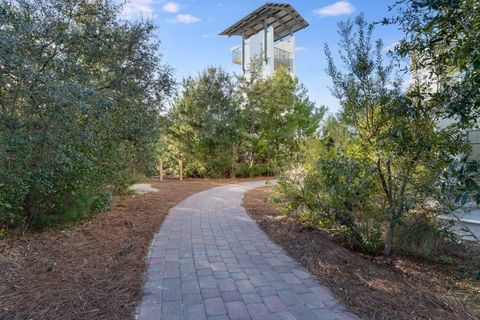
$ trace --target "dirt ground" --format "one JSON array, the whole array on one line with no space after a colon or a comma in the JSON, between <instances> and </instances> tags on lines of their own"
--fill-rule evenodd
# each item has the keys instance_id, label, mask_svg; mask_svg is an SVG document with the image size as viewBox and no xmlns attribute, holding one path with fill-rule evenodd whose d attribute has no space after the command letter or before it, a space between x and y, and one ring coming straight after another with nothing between
<instances>
[{"instance_id":1,"label":"dirt ground","mask_svg":"<svg viewBox=\"0 0 480 320\"><path fill-rule=\"evenodd\" d=\"M235 180L167 180L162 182L148 178L145 183L150 183L161 191L144 195L126 196L116 201L109 212L96 215L67 229L51 229L36 233L10 234L0 242L0 319L54 319L58 320L65 319L132 319L137 303L140 299L145 267L145 258L149 244L166 216L169 209L192 194L220 185L231 183Z\"/></svg>"},{"instance_id":2,"label":"dirt ground","mask_svg":"<svg viewBox=\"0 0 480 320\"><path fill-rule=\"evenodd\" d=\"M244 199L244 205L248 212L276 243L280 245L293 257L317 276L344 302L348 309L366 319L462 319L480 319L480 282L460 278L459 273L463 263L468 260L468 252L459 252L455 259L456 263L446 266L418 261L412 258L399 256L391 258L370 256L350 251L333 241L327 232L304 226L293 219L280 214L277 208L267 201L271 191L268 187L247 192ZM468 308L453 297L458 297L469 305Z\"/></svg>"}]
</instances>

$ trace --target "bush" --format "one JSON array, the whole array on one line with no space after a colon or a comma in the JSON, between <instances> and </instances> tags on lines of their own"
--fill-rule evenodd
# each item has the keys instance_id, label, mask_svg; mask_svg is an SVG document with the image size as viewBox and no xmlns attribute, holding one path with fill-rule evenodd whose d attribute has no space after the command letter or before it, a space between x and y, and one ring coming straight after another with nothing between
<instances>
[{"instance_id":1,"label":"bush","mask_svg":"<svg viewBox=\"0 0 480 320\"><path fill-rule=\"evenodd\" d=\"M23 201L28 193L28 187L21 178L11 173L7 172L4 168L0 168L0 225L5 226L10 226L23 225L25 222L25 217L23 213Z\"/></svg>"},{"instance_id":2,"label":"bush","mask_svg":"<svg viewBox=\"0 0 480 320\"><path fill-rule=\"evenodd\" d=\"M377 188L371 174L371 169L364 160L345 156L335 156L318 160L311 171L304 172L300 171L290 173L282 177L276 187L276 202L281 204L287 213L296 215L302 221L312 226L327 228L334 230L354 246L370 252L376 251L381 243L381 234L380 223L382 219L381 208L377 207L374 200Z\"/></svg>"},{"instance_id":3,"label":"bush","mask_svg":"<svg viewBox=\"0 0 480 320\"><path fill-rule=\"evenodd\" d=\"M68 225L78 220L85 218L94 213L105 212L109 210L112 199L112 194L107 191L100 191L97 193L91 193L85 190L80 190L75 192L75 196L73 202L67 207L60 211L56 211L48 214L41 215L34 224L37 227L45 227L61 225Z\"/></svg>"},{"instance_id":4,"label":"bush","mask_svg":"<svg viewBox=\"0 0 480 320\"><path fill-rule=\"evenodd\" d=\"M244 163L241 163L238 167L236 171L236 176L240 177L244 177L267 176L271 176L279 172L279 169L274 166L272 165L274 164L267 164L263 165L259 164L252 164L252 165Z\"/></svg>"},{"instance_id":5,"label":"bush","mask_svg":"<svg viewBox=\"0 0 480 320\"><path fill-rule=\"evenodd\" d=\"M407 219L400 225L397 231L395 240L397 249L418 257L425 258L431 260L436 260L446 249L450 241L455 238L453 233L449 231L451 225L431 216L424 214L417 213L409 215Z\"/></svg>"},{"instance_id":6,"label":"bush","mask_svg":"<svg viewBox=\"0 0 480 320\"><path fill-rule=\"evenodd\" d=\"M169 68L161 64L158 54L159 43L154 37L154 28L149 22L126 22L119 18L120 7L116 7L111 1L96 0L88 1L28 0L24 1L0 0L0 162L0 225L7 227L23 226L34 227L67 222L84 217L92 212L106 209L113 193L121 192L135 170L151 170L159 128L159 111L171 90L172 82Z\"/></svg>"},{"instance_id":7,"label":"bush","mask_svg":"<svg viewBox=\"0 0 480 320\"><path fill-rule=\"evenodd\" d=\"M379 252L384 243L382 229L381 224L377 221L371 223L367 220L361 224L359 229L360 235L362 239L362 249L371 254L374 254Z\"/></svg>"}]
</instances>

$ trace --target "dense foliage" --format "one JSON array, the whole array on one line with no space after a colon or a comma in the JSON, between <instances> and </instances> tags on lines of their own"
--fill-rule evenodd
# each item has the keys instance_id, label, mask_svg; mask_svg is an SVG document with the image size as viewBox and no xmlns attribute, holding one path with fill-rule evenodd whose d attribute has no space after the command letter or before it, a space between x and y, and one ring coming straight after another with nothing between
<instances>
[{"instance_id":1,"label":"dense foliage","mask_svg":"<svg viewBox=\"0 0 480 320\"><path fill-rule=\"evenodd\" d=\"M301 178L288 176L279 184L279 191L287 201L289 210L300 211L317 224L333 224L351 236L358 246L374 252L383 241L385 254L390 254L394 243L395 230L410 221L409 217L427 202L437 190L433 186L437 185L442 173L454 160L456 155L468 151L464 135L459 127L437 128L439 117L433 100L419 99L417 93L422 83L415 81L405 93L402 87L401 81L391 76L395 65L383 62L382 41L372 39L373 26L359 16L353 21L341 22L339 26L342 69L335 65L334 60L327 45L328 72L333 82L332 92L338 98L343 109L335 126L327 127L321 142L326 152L319 152L315 163L301 173ZM334 136L343 138L339 142Z\"/></svg>"},{"instance_id":2,"label":"dense foliage","mask_svg":"<svg viewBox=\"0 0 480 320\"><path fill-rule=\"evenodd\" d=\"M203 72L196 78L191 77L184 80L182 95L174 104L169 114L170 126L170 132L172 136L172 142L178 146L177 155L185 159L187 174L193 176L227 176L235 174L235 166L241 137L240 133L241 123L239 106L235 94L235 86L234 81L230 75L221 69L209 68Z\"/></svg>"},{"instance_id":3,"label":"dense foliage","mask_svg":"<svg viewBox=\"0 0 480 320\"><path fill-rule=\"evenodd\" d=\"M467 130L478 128L480 111L480 2L475 0L460 0L456 1L438 0L398 0L393 7L397 13L396 17L383 21L399 25L404 33L404 38L397 46L396 50L400 58L410 58L410 71L417 84L411 95L422 101L428 101L430 106L442 120L442 125L454 128L463 127ZM456 216L455 212L469 209L473 203L480 204L480 186L478 178L480 174L478 160L477 150L471 154L466 151L458 161L451 164L443 173L437 184L439 192L434 197L441 203L446 213Z\"/></svg>"},{"instance_id":4,"label":"dense foliage","mask_svg":"<svg viewBox=\"0 0 480 320\"><path fill-rule=\"evenodd\" d=\"M36 226L67 221L81 217L93 211L106 209L113 193L123 188L134 170L146 170L154 156L158 131L158 112L173 86L169 69L161 63L158 53L158 42L154 36L154 27L148 22L124 22L119 17L119 8L104 0L79 1L73 0L0 0L0 224L10 226Z\"/></svg>"},{"instance_id":5,"label":"dense foliage","mask_svg":"<svg viewBox=\"0 0 480 320\"><path fill-rule=\"evenodd\" d=\"M423 93L425 97L434 100L439 112L463 122L475 122L480 115L480 4L479 0L398 0L394 7L398 13L393 19L386 19L385 23L399 24L404 33L404 38L399 44L397 48L402 57L411 56L413 65L411 69L421 69L425 76L422 81L426 87L434 87L438 90Z\"/></svg>"},{"instance_id":6,"label":"dense foliage","mask_svg":"<svg viewBox=\"0 0 480 320\"><path fill-rule=\"evenodd\" d=\"M185 159L186 175L204 177L270 175L277 173L287 164L297 159L301 146L306 139L316 134L318 123L323 113L323 109L317 109L309 99L303 86L285 70L279 70L270 78L258 78L254 77L235 79L224 71L216 68L209 68L194 78L189 78L184 81L182 91L169 113L168 117L170 129L163 146L167 153L177 153L176 157Z\"/></svg>"}]
</instances>

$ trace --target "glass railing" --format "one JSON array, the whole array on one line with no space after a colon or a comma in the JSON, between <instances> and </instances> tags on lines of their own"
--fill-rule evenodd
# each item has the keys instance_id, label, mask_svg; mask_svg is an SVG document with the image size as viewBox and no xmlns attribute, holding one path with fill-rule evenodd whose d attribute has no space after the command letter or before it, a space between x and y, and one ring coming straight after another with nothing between
<instances>
[{"instance_id":1,"label":"glass railing","mask_svg":"<svg viewBox=\"0 0 480 320\"><path fill-rule=\"evenodd\" d=\"M241 46L232 50L232 62L236 64L242 64L242 48Z\"/></svg>"},{"instance_id":2,"label":"glass railing","mask_svg":"<svg viewBox=\"0 0 480 320\"><path fill-rule=\"evenodd\" d=\"M289 52L279 48L275 47L274 50L274 58L276 63L279 63L289 67L292 65L292 54Z\"/></svg>"},{"instance_id":3,"label":"glass railing","mask_svg":"<svg viewBox=\"0 0 480 320\"><path fill-rule=\"evenodd\" d=\"M292 53L276 47L274 47L274 58L275 64L281 64L288 67L291 67L293 63L293 57ZM242 64L242 47L240 46L238 47L233 49L232 52L232 62L236 64Z\"/></svg>"}]
</instances>

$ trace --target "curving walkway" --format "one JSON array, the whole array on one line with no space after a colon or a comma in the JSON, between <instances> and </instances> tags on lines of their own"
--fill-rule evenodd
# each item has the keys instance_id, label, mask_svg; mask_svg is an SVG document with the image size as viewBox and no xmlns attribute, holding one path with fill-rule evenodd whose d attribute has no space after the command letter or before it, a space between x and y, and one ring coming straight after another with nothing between
<instances>
[{"instance_id":1,"label":"curving walkway","mask_svg":"<svg viewBox=\"0 0 480 320\"><path fill-rule=\"evenodd\" d=\"M138 319L146 320L205 319L323 319L327 320L342 319L359 319L346 310L333 296L331 292L302 267L290 258L280 247L273 243L248 215L242 205L242 197L247 190L265 185L264 180L217 187L191 196L172 209L155 238L148 261L147 277L144 286L144 295L138 310Z\"/></svg>"}]
</instances>

